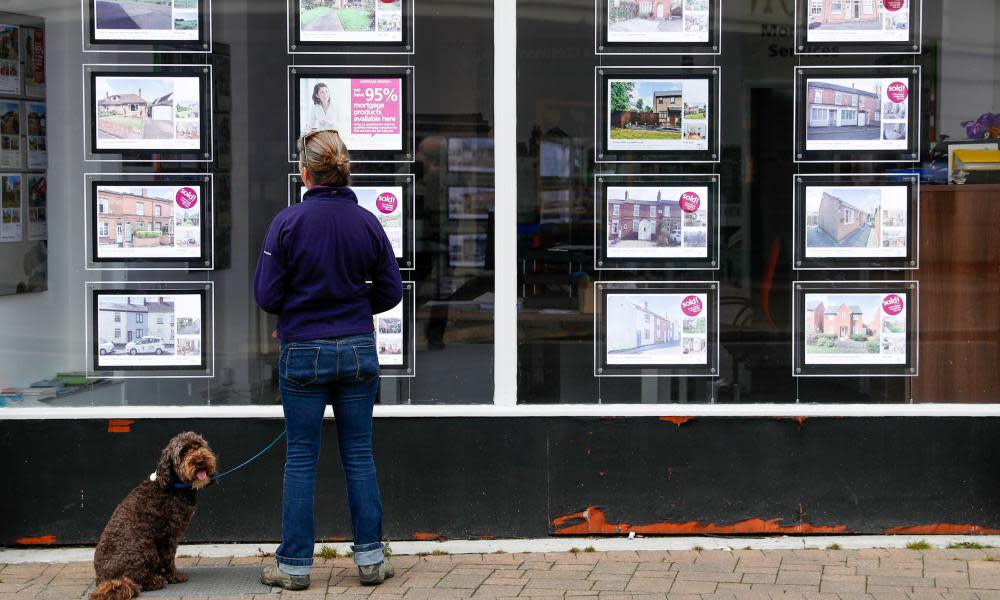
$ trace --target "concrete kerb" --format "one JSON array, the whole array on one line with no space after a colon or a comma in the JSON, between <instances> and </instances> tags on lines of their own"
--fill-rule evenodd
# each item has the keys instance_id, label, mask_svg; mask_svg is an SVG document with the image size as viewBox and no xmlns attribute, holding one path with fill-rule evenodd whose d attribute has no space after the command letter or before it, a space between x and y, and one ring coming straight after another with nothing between
<instances>
[{"instance_id":1,"label":"concrete kerb","mask_svg":"<svg viewBox=\"0 0 1000 600\"><path fill-rule=\"evenodd\" d=\"M903 548L914 542L925 541L934 549L945 549L949 544L973 543L1000 548L1000 536L822 536L736 537L626 537L600 538L578 537L534 539L421 541L391 541L392 555L412 555L437 552L451 554L527 553L566 552L575 549L583 551L589 548L600 552L687 550L695 549L731 551L744 549L773 550L825 549L834 544L845 550L877 548ZM0 564L86 562L93 561L93 547L62 548L0 548ZM178 556L204 557L247 557L274 553L278 544L200 544L182 545L178 550ZM350 551L350 543L316 544L316 554L325 546L337 551L342 556Z\"/></svg>"}]
</instances>

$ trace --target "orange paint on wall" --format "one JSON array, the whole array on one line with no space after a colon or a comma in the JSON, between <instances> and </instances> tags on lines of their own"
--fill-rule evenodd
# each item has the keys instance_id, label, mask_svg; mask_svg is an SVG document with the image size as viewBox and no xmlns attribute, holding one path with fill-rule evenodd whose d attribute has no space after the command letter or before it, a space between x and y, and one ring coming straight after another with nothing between
<instances>
[{"instance_id":1,"label":"orange paint on wall","mask_svg":"<svg viewBox=\"0 0 1000 600\"><path fill-rule=\"evenodd\" d=\"M671 416L661 416L658 420L673 423L679 427L683 424L688 422L694 419L694 417L688 416L681 417Z\"/></svg>"},{"instance_id":2,"label":"orange paint on wall","mask_svg":"<svg viewBox=\"0 0 1000 600\"><path fill-rule=\"evenodd\" d=\"M42 535L44 536L30 537L24 537L16 540L16 544L21 545L53 545L56 541L56 537L53 535Z\"/></svg>"},{"instance_id":3,"label":"orange paint on wall","mask_svg":"<svg viewBox=\"0 0 1000 600\"><path fill-rule=\"evenodd\" d=\"M609 523L603 510L597 507L591 506L584 511L553 519L554 533L560 535L623 534L629 533L670 535L675 534L717 534L721 535L746 534L831 534L848 533L848 528L843 525L819 526L803 523L796 525L780 525L781 519L764 520L759 518L748 519L727 525L720 525L698 521L675 523L666 522L641 525L634 525L627 523Z\"/></svg>"},{"instance_id":4,"label":"orange paint on wall","mask_svg":"<svg viewBox=\"0 0 1000 600\"><path fill-rule=\"evenodd\" d=\"M1000 529L993 529L971 524L926 524L924 525L902 526L889 528L884 530L884 534L889 535L995 535L1000 534Z\"/></svg>"},{"instance_id":5,"label":"orange paint on wall","mask_svg":"<svg viewBox=\"0 0 1000 600\"><path fill-rule=\"evenodd\" d=\"M107 431L110 433L127 433L131 431L131 425L136 421L125 419L111 419L109 421Z\"/></svg>"},{"instance_id":6,"label":"orange paint on wall","mask_svg":"<svg viewBox=\"0 0 1000 600\"><path fill-rule=\"evenodd\" d=\"M414 532L413 539L419 541L446 541L448 540L439 533L423 532Z\"/></svg>"}]
</instances>

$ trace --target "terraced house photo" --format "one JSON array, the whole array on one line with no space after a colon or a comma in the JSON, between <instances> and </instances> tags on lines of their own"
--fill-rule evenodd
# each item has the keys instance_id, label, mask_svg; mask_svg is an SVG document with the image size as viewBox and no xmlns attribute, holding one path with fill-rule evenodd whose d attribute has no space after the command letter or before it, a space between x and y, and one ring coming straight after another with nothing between
<instances>
[{"instance_id":1,"label":"terraced house photo","mask_svg":"<svg viewBox=\"0 0 1000 600\"><path fill-rule=\"evenodd\" d=\"M906 40L908 35L910 6L909 0L897 3L880 0L808 0L807 28L809 41L891 41Z\"/></svg>"},{"instance_id":2,"label":"terraced house photo","mask_svg":"<svg viewBox=\"0 0 1000 600\"><path fill-rule=\"evenodd\" d=\"M878 140L881 136L880 128L882 119L881 108L881 81L876 79L864 80L834 79L836 80L809 80L807 87L807 109L808 119L807 140Z\"/></svg>"},{"instance_id":3,"label":"terraced house photo","mask_svg":"<svg viewBox=\"0 0 1000 600\"><path fill-rule=\"evenodd\" d=\"M606 362L610 365L644 364L657 365L686 364L702 364L707 361L705 323L696 316L689 318L682 312L681 304L688 295L659 293L630 293L626 294L608 294L606 302ZM703 307L706 298L700 297Z\"/></svg>"}]
</instances>

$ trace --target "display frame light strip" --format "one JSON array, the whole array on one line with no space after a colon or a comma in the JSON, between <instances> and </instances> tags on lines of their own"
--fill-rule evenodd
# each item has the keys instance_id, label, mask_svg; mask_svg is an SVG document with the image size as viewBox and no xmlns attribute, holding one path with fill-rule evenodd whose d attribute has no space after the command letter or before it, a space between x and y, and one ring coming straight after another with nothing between
<instances>
[{"instance_id":1,"label":"display frame light strip","mask_svg":"<svg viewBox=\"0 0 1000 600\"><path fill-rule=\"evenodd\" d=\"M300 0L286 0L286 42L288 55L342 55L346 54L389 55L411 55L415 53L416 28L414 0L401 0L401 40L397 42L391 41L302 41L301 36L300 19L299 14Z\"/></svg>"},{"instance_id":2,"label":"display frame light strip","mask_svg":"<svg viewBox=\"0 0 1000 600\"><path fill-rule=\"evenodd\" d=\"M299 110L292 107L302 107L300 79L314 79L399 78L401 98L399 98L401 115L400 130L401 141L399 149L353 149L349 139L344 140L349 150L352 163L415 163L415 68L408 65L364 66L359 65L289 65L287 72L287 115L288 163L298 162L297 142L301 116ZM352 128L354 123L352 114Z\"/></svg>"},{"instance_id":3,"label":"display frame light strip","mask_svg":"<svg viewBox=\"0 0 1000 600\"><path fill-rule=\"evenodd\" d=\"M911 271L919 269L920 237L920 194L921 186L917 174L868 173L864 174L796 174L792 178L793 212L792 246L793 250L793 269L797 271L832 270L852 271L856 270ZM831 182L830 187L905 187L907 191L907 236L905 257L807 257L808 235L808 213L806 191L812 182L818 184ZM832 183L838 181L844 182L839 186Z\"/></svg>"},{"instance_id":4,"label":"display frame light strip","mask_svg":"<svg viewBox=\"0 0 1000 600\"><path fill-rule=\"evenodd\" d=\"M923 15L923 0L906 0L910 3L909 24L916 23L916 27L910 27L910 35L906 41L855 41L845 40L808 42L809 25L808 21L810 0L794 0L794 51L795 55L832 56L869 55L918 55L922 53ZM877 10L887 2L894 0L873 0L873 6Z\"/></svg>"},{"instance_id":5,"label":"display frame light strip","mask_svg":"<svg viewBox=\"0 0 1000 600\"><path fill-rule=\"evenodd\" d=\"M133 64L84 64L81 69L83 84L82 114L84 131L84 160L90 162L118 162L122 163L151 162L173 163L188 162L206 163L213 161L214 147L213 72L211 64L176 65ZM97 81L98 77L117 78L158 78L156 77L197 78L199 82L199 148L98 148ZM145 120L156 121L149 113L157 108L155 104L143 109L143 127L145 132ZM127 106L126 110L138 112L138 104ZM172 118L171 123L176 134L176 121Z\"/></svg>"},{"instance_id":6,"label":"display frame light strip","mask_svg":"<svg viewBox=\"0 0 1000 600\"><path fill-rule=\"evenodd\" d=\"M84 283L85 298L84 307L86 323L84 341L85 374L88 379L203 379L213 378L215 374L215 338L214 283L210 281L166 281L162 282L140 281L89 281ZM119 364L116 368L99 365L98 339L99 320L97 300L101 296L153 296L172 295L195 295L200 298L199 349L201 361L198 365L170 364L128 366ZM151 322L144 327L139 339L146 337L152 326ZM124 352L135 357L126 344ZM174 351L176 355L179 340L175 339ZM116 343L114 351L109 350L108 354L117 354Z\"/></svg>"},{"instance_id":7,"label":"display frame light strip","mask_svg":"<svg viewBox=\"0 0 1000 600\"><path fill-rule=\"evenodd\" d=\"M92 271L212 271L215 265L215 182L213 173L170 173L166 174L144 173L85 173L84 180L87 202L84 237L85 241L85 270ZM202 191L200 216L201 222L201 255L192 258L150 257L122 258L116 261L114 257L102 258L98 256L100 234L98 220L100 214L97 190L102 184L118 187L142 187L146 185L182 186L186 183L193 184L196 179L201 179ZM155 218L155 213L146 217Z\"/></svg>"}]
</instances>

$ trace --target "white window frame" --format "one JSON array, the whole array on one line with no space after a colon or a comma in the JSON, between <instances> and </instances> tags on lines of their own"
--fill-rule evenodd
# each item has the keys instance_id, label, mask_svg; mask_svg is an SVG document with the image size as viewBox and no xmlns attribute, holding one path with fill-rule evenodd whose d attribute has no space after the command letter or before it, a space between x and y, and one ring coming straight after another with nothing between
<instances>
[{"instance_id":1,"label":"white window frame","mask_svg":"<svg viewBox=\"0 0 1000 600\"><path fill-rule=\"evenodd\" d=\"M633 216L637 217L641 216L641 205L637 204L633 204Z\"/></svg>"},{"instance_id":2,"label":"white window frame","mask_svg":"<svg viewBox=\"0 0 1000 600\"><path fill-rule=\"evenodd\" d=\"M810 11L812 16L822 15L823 9L823 0L811 0L810 5Z\"/></svg>"},{"instance_id":3,"label":"white window frame","mask_svg":"<svg viewBox=\"0 0 1000 600\"><path fill-rule=\"evenodd\" d=\"M146 216L144 215L145 203L143 202L136 202L135 205L135 214L138 216Z\"/></svg>"},{"instance_id":4,"label":"white window frame","mask_svg":"<svg viewBox=\"0 0 1000 600\"><path fill-rule=\"evenodd\" d=\"M645 417L673 416L710 417L773 417L790 418L813 417L1000 417L1000 404L739 404L569 404L517 405L517 386L518 258L515 252L498 252L495 259L494 362L494 394L492 403L444 405L376 405L374 415L378 418L503 418L540 417L544 418L628 416ZM516 2L494 2L494 121L496 196L500 198L517 198L517 93ZM170 419L254 418L279 420L283 418L281 405L125 406L124 386L120 386L122 403L118 405L83 407L0 408L0 420L66 420L120 418ZM498 202L495 217L495 247L500 248L517 248L517 202ZM332 418L332 409L327 407L325 417Z\"/></svg>"},{"instance_id":5,"label":"white window frame","mask_svg":"<svg viewBox=\"0 0 1000 600\"><path fill-rule=\"evenodd\" d=\"M818 88L814 90L814 103L818 104L822 104L822 96L823 92L822 89Z\"/></svg>"}]
</instances>

